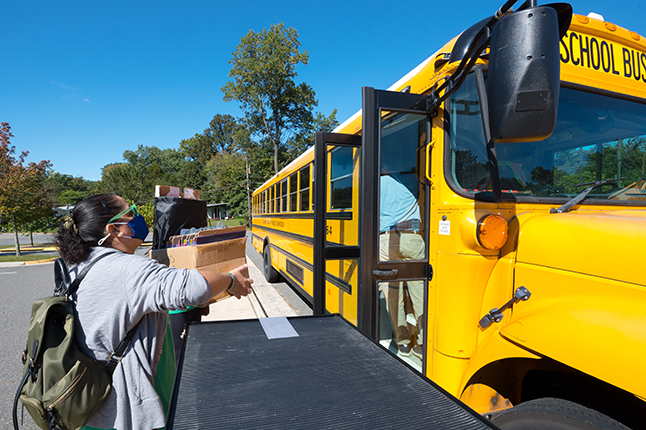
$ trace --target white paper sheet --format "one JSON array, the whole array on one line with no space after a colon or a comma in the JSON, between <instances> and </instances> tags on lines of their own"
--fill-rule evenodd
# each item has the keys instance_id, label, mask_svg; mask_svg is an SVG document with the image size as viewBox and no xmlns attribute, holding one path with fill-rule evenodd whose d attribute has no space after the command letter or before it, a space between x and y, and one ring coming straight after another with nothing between
<instances>
[{"instance_id":1,"label":"white paper sheet","mask_svg":"<svg viewBox=\"0 0 646 430\"><path fill-rule=\"evenodd\" d=\"M264 331L268 339L288 338L293 337L298 337L298 334L290 323L285 316L279 317L263 318L259 319L259 320Z\"/></svg>"}]
</instances>

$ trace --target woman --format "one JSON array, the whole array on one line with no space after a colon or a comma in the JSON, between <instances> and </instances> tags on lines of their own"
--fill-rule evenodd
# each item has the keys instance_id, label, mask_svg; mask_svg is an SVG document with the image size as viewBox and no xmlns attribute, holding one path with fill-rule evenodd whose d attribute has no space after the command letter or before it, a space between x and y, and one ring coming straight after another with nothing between
<instances>
[{"instance_id":1,"label":"woman","mask_svg":"<svg viewBox=\"0 0 646 430\"><path fill-rule=\"evenodd\" d=\"M241 275L246 265L224 274L206 271L169 268L145 257L132 255L148 234L148 229L142 216L122 198L113 194L101 194L89 198L76 205L69 220L61 226L55 240L62 258L69 264L72 277L76 276L87 264L101 254L110 253L96 263L87 274L74 297L77 312L76 331L80 350L100 361L106 361L129 331L141 321L125 354L112 375L112 393L90 421L87 426L108 429L157 429L165 426L165 418L161 402L154 388L154 380L167 326L167 311L203 304L227 289L238 298L250 293L252 280Z\"/></svg>"}]
</instances>

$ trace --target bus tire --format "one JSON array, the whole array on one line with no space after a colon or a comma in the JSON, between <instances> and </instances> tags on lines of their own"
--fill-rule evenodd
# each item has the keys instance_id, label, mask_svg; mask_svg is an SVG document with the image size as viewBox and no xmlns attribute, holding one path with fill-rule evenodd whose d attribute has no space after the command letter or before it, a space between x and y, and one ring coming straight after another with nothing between
<instances>
[{"instance_id":1,"label":"bus tire","mask_svg":"<svg viewBox=\"0 0 646 430\"><path fill-rule=\"evenodd\" d=\"M492 423L504 430L546 429L555 430L582 430L587 429L620 430L630 430L629 428L609 417L596 411L566 400L554 398L542 398L518 404L519 405L501 412L493 414L490 419Z\"/></svg>"},{"instance_id":2,"label":"bus tire","mask_svg":"<svg viewBox=\"0 0 646 430\"><path fill-rule=\"evenodd\" d=\"M268 244L263 251L263 267L264 275L267 281L271 283L279 282L280 277L279 273L273 267L271 261L271 254L270 247Z\"/></svg>"}]
</instances>

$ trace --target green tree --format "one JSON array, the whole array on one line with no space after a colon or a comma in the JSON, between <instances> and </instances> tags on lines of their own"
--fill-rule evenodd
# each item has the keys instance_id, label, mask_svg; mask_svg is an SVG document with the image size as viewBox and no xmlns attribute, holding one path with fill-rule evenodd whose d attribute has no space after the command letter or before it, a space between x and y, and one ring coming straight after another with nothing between
<instances>
[{"instance_id":1,"label":"green tree","mask_svg":"<svg viewBox=\"0 0 646 430\"><path fill-rule=\"evenodd\" d=\"M85 199L85 198L89 197L87 192L80 191L76 191L71 189L68 189L61 192L58 197L58 203L62 205L68 205L73 206Z\"/></svg>"},{"instance_id":2,"label":"green tree","mask_svg":"<svg viewBox=\"0 0 646 430\"><path fill-rule=\"evenodd\" d=\"M314 90L305 83L296 84L295 79L297 75L296 68L298 64L308 65L309 57L308 51L301 52L297 31L280 23L258 33L251 30L242 39L229 62L232 66L228 76L233 79L222 87L225 101L238 101L245 115L245 122L251 133L260 141L267 139L273 146L274 172L277 173L281 167L279 162L281 150L300 133L305 134L311 127L314 120L312 110L317 104Z\"/></svg>"},{"instance_id":3,"label":"green tree","mask_svg":"<svg viewBox=\"0 0 646 430\"><path fill-rule=\"evenodd\" d=\"M217 154L221 154L227 152L232 152L237 149L236 136L241 126L231 115L226 115L216 114L202 134L196 134L194 137L180 141L180 150L188 157L195 161L199 166L203 167Z\"/></svg>"},{"instance_id":4,"label":"green tree","mask_svg":"<svg viewBox=\"0 0 646 430\"><path fill-rule=\"evenodd\" d=\"M151 201L143 205L138 206L138 212L143 216L150 231L154 230L153 229L154 223L154 205Z\"/></svg>"},{"instance_id":5,"label":"green tree","mask_svg":"<svg viewBox=\"0 0 646 430\"><path fill-rule=\"evenodd\" d=\"M0 125L0 215L11 222L14 232L17 256L21 256L18 234L18 225L33 222L51 212L51 202L47 199L44 183L47 176L47 170L52 166L48 160L43 160L38 163L31 162L24 166L28 151L24 151L16 158L15 153L15 147L9 143L12 136L10 124L3 121Z\"/></svg>"},{"instance_id":6,"label":"green tree","mask_svg":"<svg viewBox=\"0 0 646 430\"><path fill-rule=\"evenodd\" d=\"M86 198L93 195L92 189L95 182L86 180L81 177L76 177L66 174L50 171L45 182L45 187L47 191L48 198L52 201L54 205L73 205Z\"/></svg>"},{"instance_id":7,"label":"green tree","mask_svg":"<svg viewBox=\"0 0 646 430\"><path fill-rule=\"evenodd\" d=\"M30 237L31 246L34 246L33 233L39 231L43 232L57 228L60 221L60 217L56 215L50 207L42 207L38 208L41 210L40 214L33 213L35 216L27 222L19 222L18 224L19 230L24 233L28 233ZM37 216L41 217L36 218Z\"/></svg>"},{"instance_id":8,"label":"green tree","mask_svg":"<svg viewBox=\"0 0 646 430\"><path fill-rule=\"evenodd\" d=\"M178 176L179 182L183 187L187 187L196 190L202 190L207 180L207 176L205 172L205 166L201 166L198 162L190 160L186 162L179 171Z\"/></svg>"},{"instance_id":9,"label":"green tree","mask_svg":"<svg viewBox=\"0 0 646 430\"><path fill-rule=\"evenodd\" d=\"M300 130L288 147L286 161L290 162L296 158L308 148L314 145L315 132L331 132L340 124L336 118L337 109L334 109L330 116L328 117L318 111L311 126L309 129Z\"/></svg>"},{"instance_id":10,"label":"green tree","mask_svg":"<svg viewBox=\"0 0 646 430\"><path fill-rule=\"evenodd\" d=\"M237 153L225 153L211 159L208 164L207 169L208 179L206 189L208 199L214 202L227 202L229 207L229 213L233 216L246 216L247 212L246 181L245 162L244 155Z\"/></svg>"},{"instance_id":11,"label":"green tree","mask_svg":"<svg viewBox=\"0 0 646 430\"><path fill-rule=\"evenodd\" d=\"M140 201L139 199L145 192L145 187L143 184L141 176L137 174L134 170L130 169L127 163L112 163L102 167L102 176L99 187L99 192L108 192L113 193L134 201Z\"/></svg>"},{"instance_id":12,"label":"green tree","mask_svg":"<svg viewBox=\"0 0 646 430\"><path fill-rule=\"evenodd\" d=\"M139 145L136 151L126 150L123 155L124 162L106 165L102 170L102 178L98 190L102 192L111 192L138 203L150 201L154 194L154 185L169 185L183 187L189 185L181 182L180 173L186 162L185 156L177 149L161 149L154 146L147 146Z\"/></svg>"}]
</instances>

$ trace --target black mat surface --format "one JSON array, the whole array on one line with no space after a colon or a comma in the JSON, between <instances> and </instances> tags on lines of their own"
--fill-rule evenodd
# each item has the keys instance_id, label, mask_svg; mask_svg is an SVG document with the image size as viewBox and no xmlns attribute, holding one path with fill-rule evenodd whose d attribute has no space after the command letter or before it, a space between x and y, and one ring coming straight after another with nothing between
<instances>
[{"instance_id":1,"label":"black mat surface","mask_svg":"<svg viewBox=\"0 0 646 430\"><path fill-rule=\"evenodd\" d=\"M191 429L477 429L496 428L368 339L338 316L298 317L288 319L300 337L268 340L258 320L201 323L190 326L184 352L182 368L177 380L167 428L176 430Z\"/></svg>"}]
</instances>

